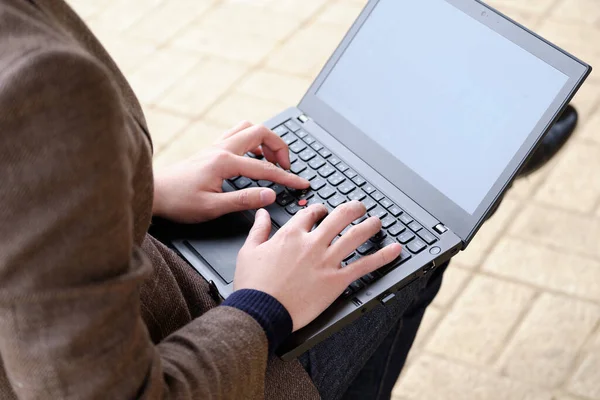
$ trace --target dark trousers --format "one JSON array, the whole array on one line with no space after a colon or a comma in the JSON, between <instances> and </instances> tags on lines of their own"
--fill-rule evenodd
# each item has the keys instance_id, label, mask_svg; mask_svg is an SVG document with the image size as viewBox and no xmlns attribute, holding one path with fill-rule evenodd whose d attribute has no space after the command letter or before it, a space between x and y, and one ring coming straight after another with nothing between
<instances>
[{"instance_id":1,"label":"dark trousers","mask_svg":"<svg viewBox=\"0 0 600 400\"><path fill-rule=\"evenodd\" d=\"M309 374L324 400L337 399L373 399L377 400L390 399L392 390L400 374L416 335L426 309L431 303L440 289L444 272L448 263L437 268L432 274L413 282L398 292L396 302L385 306L381 305L302 355L300 361Z\"/></svg>"}]
</instances>

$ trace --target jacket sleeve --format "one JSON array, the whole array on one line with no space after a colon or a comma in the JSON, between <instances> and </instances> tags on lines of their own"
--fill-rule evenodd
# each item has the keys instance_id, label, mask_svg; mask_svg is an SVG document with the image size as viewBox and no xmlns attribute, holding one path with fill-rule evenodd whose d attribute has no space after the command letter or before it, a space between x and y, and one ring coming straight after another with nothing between
<instances>
[{"instance_id":1,"label":"jacket sleeve","mask_svg":"<svg viewBox=\"0 0 600 400\"><path fill-rule=\"evenodd\" d=\"M140 315L139 287L150 268L147 261L133 243L132 180L135 151L120 96L103 67L93 59L70 48L47 48L30 52L0 71L0 368L4 367L10 387L0 388L0 397L9 392L21 399L250 399L263 397L268 343L261 325L247 313L231 307L217 307L173 334L157 346L152 343Z\"/></svg>"}]
</instances>

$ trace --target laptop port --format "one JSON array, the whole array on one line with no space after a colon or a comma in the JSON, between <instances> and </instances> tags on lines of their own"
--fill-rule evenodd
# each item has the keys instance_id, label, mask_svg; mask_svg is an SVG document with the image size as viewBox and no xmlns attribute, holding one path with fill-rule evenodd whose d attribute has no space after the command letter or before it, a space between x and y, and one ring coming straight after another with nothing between
<instances>
[{"instance_id":1,"label":"laptop port","mask_svg":"<svg viewBox=\"0 0 600 400\"><path fill-rule=\"evenodd\" d=\"M423 268L423 275L425 275L432 271L434 268L435 270L435 262L431 262L431 263L427 265L427 266Z\"/></svg>"}]
</instances>

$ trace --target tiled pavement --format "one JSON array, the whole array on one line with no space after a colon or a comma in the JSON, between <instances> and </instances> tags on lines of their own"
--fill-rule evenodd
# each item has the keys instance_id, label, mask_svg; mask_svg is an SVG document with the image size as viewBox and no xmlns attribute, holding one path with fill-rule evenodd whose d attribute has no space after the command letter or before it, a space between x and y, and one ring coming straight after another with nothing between
<instances>
[{"instance_id":1,"label":"tiled pavement","mask_svg":"<svg viewBox=\"0 0 600 400\"><path fill-rule=\"evenodd\" d=\"M566 150L544 170L516 184L496 216L485 225L468 250L457 257L448 271L441 293L427 313L410 360L394 392L395 399L463 399L600 400L600 178L600 74L595 72L574 101L581 115L581 125ZM157 168L191 154L210 142L222 131L243 118L258 122L297 102L362 7L366 0L71 0L74 7L91 26L120 65L142 101L156 145ZM600 69L600 0L489 0L494 6Z\"/></svg>"}]
</instances>

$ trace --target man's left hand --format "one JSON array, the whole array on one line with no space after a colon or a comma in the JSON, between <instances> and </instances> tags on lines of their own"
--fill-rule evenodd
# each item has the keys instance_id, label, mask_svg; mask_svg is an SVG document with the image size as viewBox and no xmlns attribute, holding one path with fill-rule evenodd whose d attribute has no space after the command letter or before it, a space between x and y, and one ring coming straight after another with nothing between
<instances>
[{"instance_id":1,"label":"man's left hand","mask_svg":"<svg viewBox=\"0 0 600 400\"><path fill-rule=\"evenodd\" d=\"M273 203L277 197L272 189L255 187L233 192L223 193L222 188L223 181L238 176L244 176L252 179L269 181L296 189L306 189L309 185L308 181L286 171L290 166L289 152L288 147L280 137L262 125L253 125L248 122L242 122L228 132L213 146L183 161L155 173L153 214L176 222L187 223L197 223L213 219L231 212L261 208ZM242 156L250 151L258 155L264 155L264 161Z\"/></svg>"}]
</instances>

